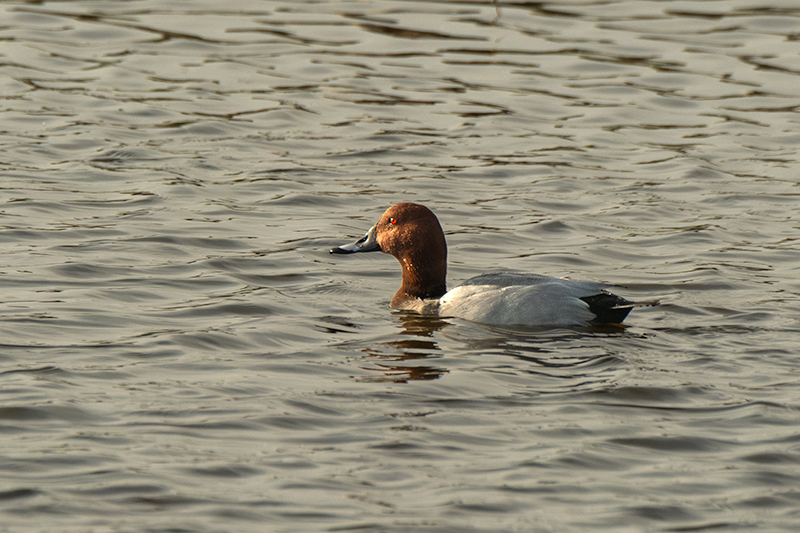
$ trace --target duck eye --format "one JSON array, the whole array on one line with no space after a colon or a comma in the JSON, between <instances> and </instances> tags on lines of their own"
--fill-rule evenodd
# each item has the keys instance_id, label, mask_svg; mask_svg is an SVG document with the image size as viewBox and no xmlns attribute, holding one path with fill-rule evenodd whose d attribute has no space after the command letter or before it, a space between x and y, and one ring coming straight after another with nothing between
<instances>
[{"instance_id":1,"label":"duck eye","mask_svg":"<svg viewBox=\"0 0 800 533\"><path fill-rule=\"evenodd\" d=\"M393 217L392 216L389 220L389 223L393 225L397 223L397 219Z\"/></svg>"}]
</instances>

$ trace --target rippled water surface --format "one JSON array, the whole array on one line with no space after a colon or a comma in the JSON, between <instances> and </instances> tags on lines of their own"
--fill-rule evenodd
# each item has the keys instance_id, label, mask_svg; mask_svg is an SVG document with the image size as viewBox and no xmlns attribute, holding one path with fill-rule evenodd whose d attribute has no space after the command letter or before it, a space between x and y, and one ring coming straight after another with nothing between
<instances>
[{"instance_id":1,"label":"rippled water surface","mask_svg":"<svg viewBox=\"0 0 800 533\"><path fill-rule=\"evenodd\" d=\"M484 1L101 1L4 2L0 7L0 235L2 291L0 354L0 531L525 531L796 531L800 525L800 326L800 177L800 8L795 0L498 2ZM634 310L623 330L523 330L412 316L387 309L400 280L398 263L388 255L330 256L326 250L361 235L388 206L399 201L423 202L438 214L450 243L450 285L482 272L512 270L610 282L628 299L662 298L662 307Z\"/></svg>"}]
</instances>

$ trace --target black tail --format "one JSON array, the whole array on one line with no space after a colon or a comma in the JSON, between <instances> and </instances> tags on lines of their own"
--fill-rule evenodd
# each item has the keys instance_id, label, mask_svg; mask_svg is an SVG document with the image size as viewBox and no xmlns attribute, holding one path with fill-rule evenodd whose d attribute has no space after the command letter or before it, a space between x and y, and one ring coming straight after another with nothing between
<instances>
[{"instance_id":1,"label":"black tail","mask_svg":"<svg viewBox=\"0 0 800 533\"><path fill-rule=\"evenodd\" d=\"M579 298L588 304L590 311L597 316L592 322L593 325L612 324L618 324L622 323L633 307L650 306L660 305L658 300L642 302L632 302L608 292L603 291L601 294Z\"/></svg>"}]
</instances>

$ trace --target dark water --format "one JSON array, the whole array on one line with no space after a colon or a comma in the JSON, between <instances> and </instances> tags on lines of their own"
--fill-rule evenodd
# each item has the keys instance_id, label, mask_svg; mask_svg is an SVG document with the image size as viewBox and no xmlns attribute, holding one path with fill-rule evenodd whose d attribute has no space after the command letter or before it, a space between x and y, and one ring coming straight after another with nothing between
<instances>
[{"instance_id":1,"label":"dark water","mask_svg":"<svg viewBox=\"0 0 800 533\"><path fill-rule=\"evenodd\" d=\"M800 524L800 324L800 192L797 163L800 140L800 9L796 1L522 2L455 2L88 1L4 2L0 8L2 327L0 342L1 531L731 531L796 531ZM362 234L385 208L398 201L422 202L438 213L450 245L450 282L501 269L611 282L628 299L662 297L661 308L634 310L625 330L521 330L410 316L386 308L399 282L399 267L389 256L330 257L326 249Z\"/></svg>"}]
</instances>

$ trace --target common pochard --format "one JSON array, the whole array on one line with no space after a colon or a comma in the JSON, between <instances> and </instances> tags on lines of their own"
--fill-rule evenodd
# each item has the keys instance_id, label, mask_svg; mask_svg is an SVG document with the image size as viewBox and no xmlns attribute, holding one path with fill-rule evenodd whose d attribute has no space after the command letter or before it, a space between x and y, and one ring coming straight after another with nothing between
<instances>
[{"instance_id":1,"label":"common pochard","mask_svg":"<svg viewBox=\"0 0 800 533\"><path fill-rule=\"evenodd\" d=\"M621 323L633 307L657 305L657 301L633 303L609 292L602 283L579 281L533 274L501 273L479 275L470 279L450 291L446 291L447 248L444 234L436 216L426 206L410 203L398 203L389 208L361 239L353 243L330 249L331 254L347 254L359 252L380 251L395 256L402 266L402 285L391 300L390 308L446 317L456 317L479 323L499 325L548 326L570 326L612 324Z\"/></svg>"}]
</instances>

